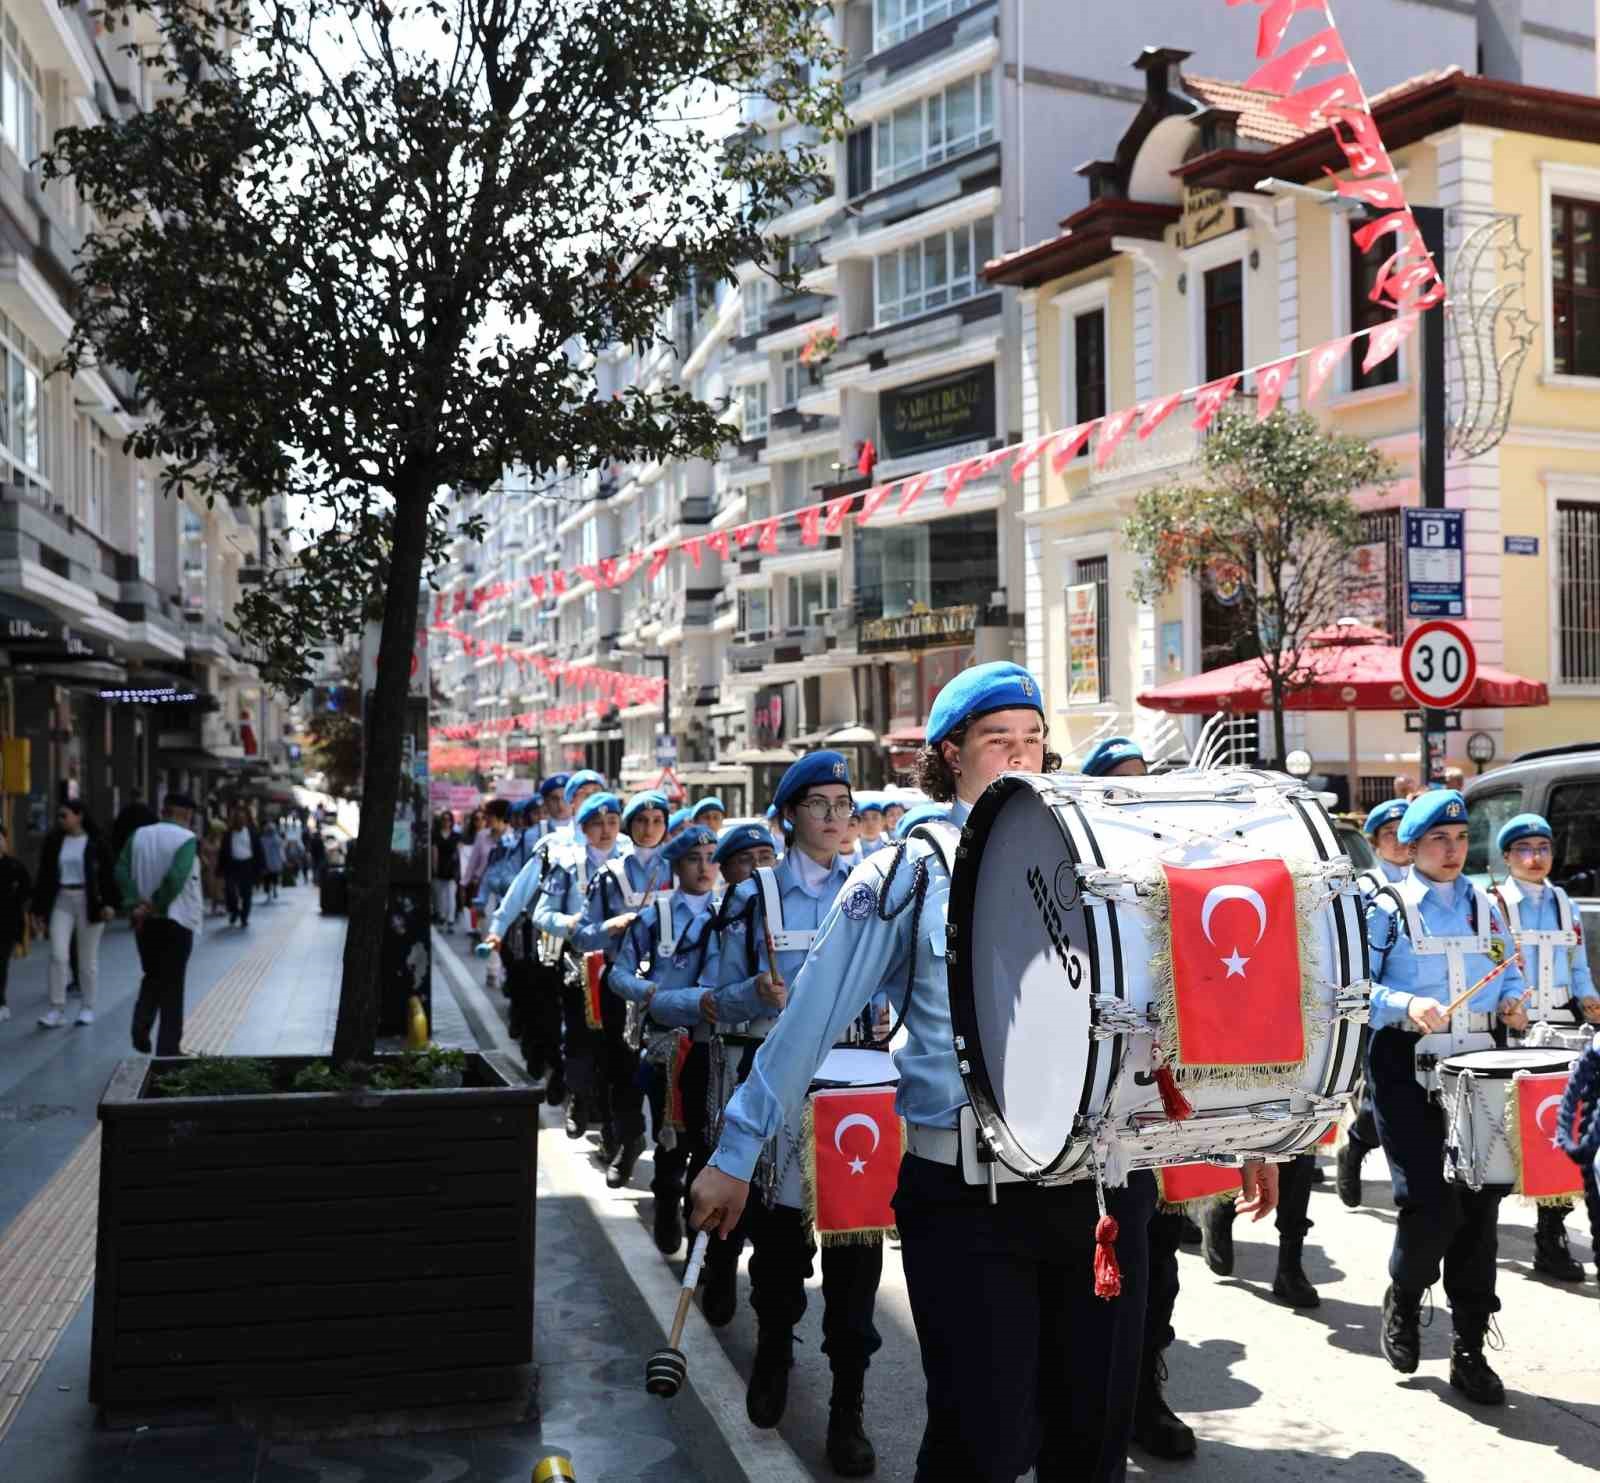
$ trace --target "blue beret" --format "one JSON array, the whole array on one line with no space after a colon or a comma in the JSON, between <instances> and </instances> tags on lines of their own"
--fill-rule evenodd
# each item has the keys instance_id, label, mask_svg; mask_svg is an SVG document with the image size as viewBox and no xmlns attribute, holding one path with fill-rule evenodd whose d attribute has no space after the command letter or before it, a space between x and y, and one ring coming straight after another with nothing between
<instances>
[{"instance_id":1,"label":"blue beret","mask_svg":"<svg viewBox=\"0 0 1600 1483\"><path fill-rule=\"evenodd\" d=\"M1398 822L1403 816L1408 806L1407 800L1399 799L1390 799L1378 805L1369 812L1363 824L1363 833L1369 837L1375 837L1380 829L1393 822Z\"/></svg>"},{"instance_id":2,"label":"blue beret","mask_svg":"<svg viewBox=\"0 0 1600 1483\"><path fill-rule=\"evenodd\" d=\"M604 788L605 780L599 773L591 770L581 770L570 775L563 786L564 797L568 803L573 801L576 793L580 788L589 784L594 784Z\"/></svg>"},{"instance_id":3,"label":"blue beret","mask_svg":"<svg viewBox=\"0 0 1600 1483\"><path fill-rule=\"evenodd\" d=\"M521 801L515 808L515 813L522 817L530 817L534 810L542 807L542 800L537 797L531 797Z\"/></svg>"},{"instance_id":4,"label":"blue beret","mask_svg":"<svg viewBox=\"0 0 1600 1483\"><path fill-rule=\"evenodd\" d=\"M954 730L978 716L998 710L1021 708L1031 709L1043 714L1040 686L1032 674L1023 667L1007 661L996 661L975 666L959 674L941 689L932 706L925 729L925 737L928 745L937 745Z\"/></svg>"},{"instance_id":5,"label":"blue beret","mask_svg":"<svg viewBox=\"0 0 1600 1483\"><path fill-rule=\"evenodd\" d=\"M1525 838L1537 838L1554 839L1551 827L1545 818L1533 813L1523 813L1512 817L1499 830L1496 841L1497 849L1503 853L1514 843Z\"/></svg>"},{"instance_id":6,"label":"blue beret","mask_svg":"<svg viewBox=\"0 0 1600 1483\"><path fill-rule=\"evenodd\" d=\"M666 843L661 850L661 857L668 865L673 864L690 851L702 845L715 845L716 837L707 827L695 825L685 829Z\"/></svg>"},{"instance_id":7,"label":"blue beret","mask_svg":"<svg viewBox=\"0 0 1600 1483\"><path fill-rule=\"evenodd\" d=\"M1399 842L1407 844L1416 842L1431 828L1446 824L1467 824L1467 804L1459 791L1436 788L1419 794L1410 801L1402 817L1398 833Z\"/></svg>"},{"instance_id":8,"label":"blue beret","mask_svg":"<svg viewBox=\"0 0 1600 1483\"><path fill-rule=\"evenodd\" d=\"M886 801L880 793L860 793L855 795L856 810L857 814L865 814L871 812L883 813L886 806Z\"/></svg>"},{"instance_id":9,"label":"blue beret","mask_svg":"<svg viewBox=\"0 0 1600 1483\"><path fill-rule=\"evenodd\" d=\"M947 819L949 814L949 805L931 802L917 804L908 810L895 826L895 836L898 840L907 838L912 830L921 823Z\"/></svg>"},{"instance_id":10,"label":"blue beret","mask_svg":"<svg viewBox=\"0 0 1600 1483\"><path fill-rule=\"evenodd\" d=\"M850 783L848 760L840 752L829 750L818 750L802 757L790 766L781 779L773 799L773 807L780 810L811 786L837 784L849 787Z\"/></svg>"},{"instance_id":11,"label":"blue beret","mask_svg":"<svg viewBox=\"0 0 1600 1483\"><path fill-rule=\"evenodd\" d=\"M1083 763L1081 770L1082 775L1095 777L1107 775L1112 768L1132 760L1145 761L1144 753L1137 743L1125 737L1105 738L1093 748Z\"/></svg>"},{"instance_id":12,"label":"blue beret","mask_svg":"<svg viewBox=\"0 0 1600 1483\"><path fill-rule=\"evenodd\" d=\"M714 860L719 866L725 864L734 855L746 850L762 847L776 850L776 845L769 831L759 824L747 823L729 827L724 830L718 842Z\"/></svg>"},{"instance_id":13,"label":"blue beret","mask_svg":"<svg viewBox=\"0 0 1600 1483\"><path fill-rule=\"evenodd\" d=\"M669 816L668 824L669 830L678 830L690 820L690 810L685 807L672 812Z\"/></svg>"},{"instance_id":14,"label":"blue beret","mask_svg":"<svg viewBox=\"0 0 1600 1483\"><path fill-rule=\"evenodd\" d=\"M541 797L545 797L553 793L563 791L568 780L569 775L565 773L557 773L543 780L540 784L538 790Z\"/></svg>"},{"instance_id":15,"label":"blue beret","mask_svg":"<svg viewBox=\"0 0 1600 1483\"><path fill-rule=\"evenodd\" d=\"M622 827L626 829L634 817L641 811L647 809L654 809L666 816L670 813L670 806L664 794L655 790L647 790L636 794L629 798L622 813Z\"/></svg>"},{"instance_id":16,"label":"blue beret","mask_svg":"<svg viewBox=\"0 0 1600 1483\"><path fill-rule=\"evenodd\" d=\"M775 819L777 815L777 808L776 804L769 804L764 816L770 821Z\"/></svg>"},{"instance_id":17,"label":"blue beret","mask_svg":"<svg viewBox=\"0 0 1600 1483\"><path fill-rule=\"evenodd\" d=\"M701 799L692 806L690 817L697 820L701 814L709 809L726 814L725 804L720 797L713 795Z\"/></svg>"},{"instance_id":18,"label":"blue beret","mask_svg":"<svg viewBox=\"0 0 1600 1483\"><path fill-rule=\"evenodd\" d=\"M622 810L621 800L614 794L607 792L600 792L591 795L578 807L576 821L580 828L592 817L601 811L606 811L620 814Z\"/></svg>"}]
</instances>

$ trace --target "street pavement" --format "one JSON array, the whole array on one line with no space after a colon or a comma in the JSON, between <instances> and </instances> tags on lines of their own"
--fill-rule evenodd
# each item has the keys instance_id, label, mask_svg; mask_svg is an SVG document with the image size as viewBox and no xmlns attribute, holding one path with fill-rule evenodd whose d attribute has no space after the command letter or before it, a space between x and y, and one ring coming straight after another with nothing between
<instances>
[{"instance_id":1,"label":"street pavement","mask_svg":"<svg viewBox=\"0 0 1600 1483\"><path fill-rule=\"evenodd\" d=\"M1366 1161L1365 1206L1348 1211L1333 1192L1331 1159L1323 1159L1329 1180L1314 1191L1305 1266L1324 1299L1321 1308L1300 1314L1271 1298L1277 1241L1271 1223L1236 1223L1236 1271L1229 1280L1214 1277L1195 1248L1180 1255L1183 1290L1174 1319L1179 1341L1168 1351L1170 1401L1200 1435L1196 1458L1169 1464L1132 1452L1129 1475L1181 1478L1188 1483L1275 1483L1304 1479L1375 1480L1503 1477L1553 1482L1593 1478L1600 1467L1600 1288L1582 1211L1568 1222L1574 1255L1588 1264L1589 1280L1579 1289L1532 1276L1533 1209L1509 1198L1502 1208L1499 1278L1505 1350L1490 1357L1508 1387L1508 1406L1497 1411L1472 1407L1447 1386L1450 1322L1441 1287L1418 1374L1408 1378L1392 1373L1378 1351L1377 1325L1395 1219L1386 1166L1380 1152ZM876 1314L884 1342L867 1378L867 1429L876 1446L882 1483L911 1483L925 1412L922 1377L897 1244L889 1243ZM820 1353L821 1280L811 1281L782 1434L810 1478L832 1479L823 1453L829 1384L826 1358ZM608 1192L596 1162L579 1154L571 1164L585 1197L597 1207L624 1200L645 1230L653 1217L648 1153L625 1192ZM743 1274L738 1315L717 1337L740 1377L748 1378L756 1340ZM553 1134L549 1113L540 1149L545 1162L583 1148Z\"/></svg>"}]
</instances>

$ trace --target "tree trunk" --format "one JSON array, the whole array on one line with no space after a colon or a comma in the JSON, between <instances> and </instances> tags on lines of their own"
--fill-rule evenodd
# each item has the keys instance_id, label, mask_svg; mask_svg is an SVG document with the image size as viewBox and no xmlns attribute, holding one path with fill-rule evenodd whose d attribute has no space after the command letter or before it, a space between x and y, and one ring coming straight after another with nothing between
<instances>
[{"instance_id":1,"label":"tree trunk","mask_svg":"<svg viewBox=\"0 0 1600 1483\"><path fill-rule=\"evenodd\" d=\"M1287 754L1285 716L1285 688L1281 672L1275 669L1271 675L1273 725L1277 764L1281 770L1285 765Z\"/></svg>"},{"instance_id":2,"label":"tree trunk","mask_svg":"<svg viewBox=\"0 0 1600 1483\"><path fill-rule=\"evenodd\" d=\"M335 1065L372 1057L375 1046L379 1011L378 992L390 872L392 831L399 793L405 720L430 498L421 488L396 500L393 552L384 604L376 683L367 712L360 830L351 861L348 926L333 1051Z\"/></svg>"}]
</instances>

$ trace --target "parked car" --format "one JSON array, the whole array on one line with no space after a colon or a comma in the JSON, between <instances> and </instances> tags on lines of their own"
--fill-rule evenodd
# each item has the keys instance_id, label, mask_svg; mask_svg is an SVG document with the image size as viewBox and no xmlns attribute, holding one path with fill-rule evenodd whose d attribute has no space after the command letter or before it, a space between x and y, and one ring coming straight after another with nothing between
<instances>
[{"instance_id":1,"label":"parked car","mask_svg":"<svg viewBox=\"0 0 1600 1483\"><path fill-rule=\"evenodd\" d=\"M1585 943L1592 971L1600 975L1600 742L1526 752L1507 765L1469 780L1464 791L1469 804L1468 875L1486 887L1506 875L1504 862L1493 843L1502 825L1515 814L1530 811L1544 816L1552 826L1554 862L1551 879L1565 888L1582 911Z\"/></svg>"},{"instance_id":2,"label":"parked car","mask_svg":"<svg viewBox=\"0 0 1600 1483\"><path fill-rule=\"evenodd\" d=\"M1378 868L1377 857L1361 826L1364 821L1347 815L1334 815L1333 819L1337 840L1343 850L1352 860L1358 873L1366 871L1376 872Z\"/></svg>"}]
</instances>

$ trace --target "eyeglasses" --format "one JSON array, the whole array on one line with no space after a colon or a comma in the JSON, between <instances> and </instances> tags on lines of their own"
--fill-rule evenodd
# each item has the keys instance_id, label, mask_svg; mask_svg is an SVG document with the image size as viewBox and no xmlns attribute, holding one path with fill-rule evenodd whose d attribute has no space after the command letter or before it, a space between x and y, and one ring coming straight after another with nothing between
<instances>
[{"instance_id":1,"label":"eyeglasses","mask_svg":"<svg viewBox=\"0 0 1600 1483\"><path fill-rule=\"evenodd\" d=\"M1553 856L1552 845L1548 842L1541 843L1517 844L1512 846L1511 853L1519 858L1530 859L1549 858Z\"/></svg>"},{"instance_id":2,"label":"eyeglasses","mask_svg":"<svg viewBox=\"0 0 1600 1483\"><path fill-rule=\"evenodd\" d=\"M853 810L852 801L848 798L831 801L820 797L811 797L799 804L798 808L804 811L815 821L820 823L830 819L848 820Z\"/></svg>"}]
</instances>

